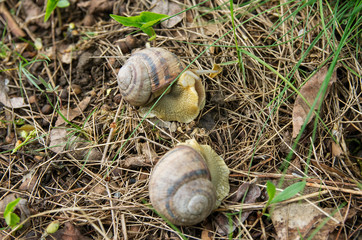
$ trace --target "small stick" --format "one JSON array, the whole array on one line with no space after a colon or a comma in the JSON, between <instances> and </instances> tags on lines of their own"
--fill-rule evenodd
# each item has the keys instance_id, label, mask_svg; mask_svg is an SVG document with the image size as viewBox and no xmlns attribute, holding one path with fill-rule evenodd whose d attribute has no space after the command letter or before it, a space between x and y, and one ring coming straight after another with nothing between
<instances>
[{"instance_id":1,"label":"small stick","mask_svg":"<svg viewBox=\"0 0 362 240\"><path fill-rule=\"evenodd\" d=\"M125 215L123 213L121 216L121 222L122 228L123 238L124 240L128 240L127 231L125 219Z\"/></svg>"},{"instance_id":2,"label":"small stick","mask_svg":"<svg viewBox=\"0 0 362 240\"><path fill-rule=\"evenodd\" d=\"M7 9L3 2L1 3L0 4L0 13L5 19L7 23L8 27L13 34L17 37L24 37L26 36L25 32L21 29L13 18L9 11Z\"/></svg>"},{"instance_id":3,"label":"small stick","mask_svg":"<svg viewBox=\"0 0 362 240\"><path fill-rule=\"evenodd\" d=\"M107 155L110 142L113 136L114 128L110 128L110 131L107 140L107 142L103 151L103 154L101 162L101 169L105 164ZM114 117L114 122L113 120L114 124L117 120L120 112L123 107L123 99L120 104Z\"/></svg>"}]
</instances>

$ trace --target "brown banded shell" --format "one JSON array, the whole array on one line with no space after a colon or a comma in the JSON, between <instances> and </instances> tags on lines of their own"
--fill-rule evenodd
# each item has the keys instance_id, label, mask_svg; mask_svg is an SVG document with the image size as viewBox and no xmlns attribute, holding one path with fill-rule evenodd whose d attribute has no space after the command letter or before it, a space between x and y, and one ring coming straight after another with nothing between
<instances>
[{"instance_id":1,"label":"brown banded shell","mask_svg":"<svg viewBox=\"0 0 362 240\"><path fill-rule=\"evenodd\" d=\"M149 189L150 199L152 204L156 211L168 219L172 223L178 225L191 225L196 224L202 221L214 210L216 203L216 191L214 186L211 181L211 176L207 165L201 154L190 146L181 145L174 148L163 156L154 169L151 175Z\"/></svg>"},{"instance_id":2,"label":"brown banded shell","mask_svg":"<svg viewBox=\"0 0 362 240\"><path fill-rule=\"evenodd\" d=\"M172 53L162 48L148 48L136 52L130 57L119 71L117 79L122 95L126 101L135 106L142 106L152 101L156 97L161 95L163 91L181 72L184 68L178 57Z\"/></svg>"}]
</instances>

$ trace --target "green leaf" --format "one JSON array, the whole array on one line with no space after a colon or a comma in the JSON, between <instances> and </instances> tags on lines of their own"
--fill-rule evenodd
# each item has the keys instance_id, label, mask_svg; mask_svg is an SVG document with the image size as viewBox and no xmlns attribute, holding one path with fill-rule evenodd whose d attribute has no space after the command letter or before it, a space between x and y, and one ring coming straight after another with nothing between
<instances>
[{"instance_id":1,"label":"green leaf","mask_svg":"<svg viewBox=\"0 0 362 240\"><path fill-rule=\"evenodd\" d=\"M128 26L140 28L143 32L147 34L151 38L148 40L153 40L156 36L154 29L151 27L154 25L164 18L168 17L168 15L149 12L141 12L141 14L137 16L126 17L110 14L111 17L116 21L120 23L125 26Z\"/></svg>"},{"instance_id":2,"label":"green leaf","mask_svg":"<svg viewBox=\"0 0 362 240\"><path fill-rule=\"evenodd\" d=\"M5 209L4 214L3 213L6 222L8 226L9 226L12 228L17 225L20 221L20 217L14 213L13 212L15 207L19 202L21 199L22 198L18 198L13 201L7 204L7 205Z\"/></svg>"},{"instance_id":3,"label":"green leaf","mask_svg":"<svg viewBox=\"0 0 362 240\"><path fill-rule=\"evenodd\" d=\"M272 182L268 181L266 185L266 189L269 197L269 201L268 199L269 202L273 200L274 197L276 192L276 188L274 184Z\"/></svg>"},{"instance_id":4,"label":"green leaf","mask_svg":"<svg viewBox=\"0 0 362 240\"><path fill-rule=\"evenodd\" d=\"M277 195L276 196L271 202L271 203L275 203L283 201L289 199L295 195L299 192L304 188L306 183L304 182L299 182L295 183L286 188L286 189Z\"/></svg>"},{"instance_id":5,"label":"green leaf","mask_svg":"<svg viewBox=\"0 0 362 240\"><path fill-rule=\"evenodd\" d=\"M62 8L64 8L69 7L70 3L68 0L59 0L58 4L57 2L57 7Z\"/></svg>"},{"instance_id":6,"label":"green leaf","mask_svg":"<svg viewBox=\"0 0 362 240\"><path fill-rule=\"evenodd\" d=\"M142 12L140 15L140 17L143 23L143 27L148 27L152 26L164 18L170 17L168 15L155 13L151 12Z\"/></svg>"},{"instance_id":7,"label":"green leaf","mask_svg":"<svg viewBox=\"0 0 362 240\"><path fill-rule=\"evenodd\" d=\"M7 204L7 205L4 211L4 217L9 214L13 212L15 207L21 199L22 198L18 198L13 201Z\"/></svg>"},{"instance_id":8,"label":"green leaf","mask_svg":"<svg viewBox=\"0 0 362 240\"><path fill-rule=\"evenodd\" d=\"M140 16L126 17L110 14L111 17L116 21L120 23L125 26L130 26L140 28L143 24L142 25Z\"/></svg>"},{"instance_id":9,"label":"green leaf","mask_svg":"<svg viewBox=\"0 0 362 240\"><path fill-rule=\"evenodd\" d=\"M5 220L8 226L11 226L9 227L13 228L18 225L19 221L20 223L20 218L17 214L13 213L11 213L5 216Z\"/></svg>"},{"instance_id":10,"label":"green leaf","mask_svg":"<svg viewBox=\"0 0 362 240\"><path fill-rule=\"evenodd\" d=\"M49 18L51 14L56 7L59 1L60 0L47 0L46 11L44 18L44 22L46 22Z\"/></svg>"},{"instance_id":11,"label":"green leaf","mask_svg":"<svg viewBox=\"0 0 362 240\"><path fill-rule=\"evenodd\" d=\"M141 27L141 30L145 33L152 38L152 37L156 36L156 34L153 28L151 27L145 28Z\"/></svg>"}]
</instances>

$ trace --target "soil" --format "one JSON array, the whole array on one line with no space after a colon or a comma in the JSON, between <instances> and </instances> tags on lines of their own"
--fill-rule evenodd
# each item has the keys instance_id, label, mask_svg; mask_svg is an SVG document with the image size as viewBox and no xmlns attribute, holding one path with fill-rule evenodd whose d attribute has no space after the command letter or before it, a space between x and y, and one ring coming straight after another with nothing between
<instances>
[{"instance_id":1,"label":"soil","mask_svg":"<svg viewBox=\"0 0 362 240\"><path fill-rule=\"evenodd\" d=\"M336 209L345 203L343 220L317 239L357 239L362 223L357 217L361 212L362 121L361 90L362 60L358 38L350 41L343 49L336 67L336 82L331 85L322 103L319 121L314 125L316 117L307 125L292 153L293 107L298 94L290 86L300 89L308 78L323 66L330 66L335 52L325 36L321 37L309 52L305 53L319 33L323 31L318 6L312 17L308 15L308 8L298 12L295 18L288 18L280 22L282 14L297 11L293 6L280 6L278 1L270 1L257 7L243 1L234 1L236 33L233 33L229 7L218 0L206 1L180 15L180 21L172 26L155 24L156 40L149 42L149 36L133 27L126 27L111 19L110 14L133 16L152 9L152 1L94 0L70 0L70 7L55 9L48 21L43 22L46 0L0 1L1 59L0 69L1 93L8 98L17 98L21 107L13 108L0 102L0 213L9 202L19 197L26 200L27 210L16 208L24 228L11 232L1 214L0 219L0 239L55 239L224 239L228 239L229 214L234 214L230 239L283 239L281 231L272 219L261 213L269 196L265 187L268 180L283 189L295 182L307 171L307 186L301 194L322 209ZM173 228L151 208L148 191L149 177L157 161L168 151L179 143L193 138L200 144L207 144L224 160L230 171L230 193L210 216L196 225ZM165 48L178 56L186 67L191 63L190 69L212 69L214 64L222 64L223 70L213 78L206 74L200 76L206 89L206 105L192 123L166 122L159 119L141 119L136 108L123 99L116 80L118 71L131 54L147 46ZM45 229L52 221L60 221L60 231L44 236ZM250 184L255 191L243 208L245 188L244 184ZM173 1L179 6L189 8L200 1ZM331 38L339 42L345 25L341 25ZM241 61L239 65L235 37L239 48L257 57L241 52ZM303 40L295 37L303 32L305 26L308 31ZM250 211L239 220L238 216L243 211ZM318 190L328 190L318 197ZM27 139L22 133L34 134ZM305 23L306 16L311 18ZM280 76L291 83L286 83Z\"/></svg>"}]
</instances>

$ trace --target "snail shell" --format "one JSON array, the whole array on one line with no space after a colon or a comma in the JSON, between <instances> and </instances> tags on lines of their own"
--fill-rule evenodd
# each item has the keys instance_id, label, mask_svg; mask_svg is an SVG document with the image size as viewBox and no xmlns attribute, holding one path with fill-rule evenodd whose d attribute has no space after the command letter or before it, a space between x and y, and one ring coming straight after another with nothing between
<instances>
[{"instance_id":1,"label":"snail shell","mask_svg":"<svg viewBox=\"0 0 362 240\"><path fill-rule=\"evenodd\" d=\"M211 176L206 163L201 154L190 146L181 145L174 148L162 157L155 167L151 175L149 189L150 199L152 204L156 211L168 219L172 223L178 225L191 225L199 223L207 217L215 207L216 201L216 191L214 186L211 181Z\"/></svg>"},{"instance_id":2,"label":"snail shell","mask_svg":"<svg viewBox=\"0 0 362 240\"><path fill-rule=\"evenodd\" d=\"M136 52L130 57L119 71L117 79L122 95L126 101L135 106L142 106L151 102L156 97L161 95L163 91L182 71L184 67L178 57L172 53L162 48L148 48Z\"/></svg>"}]
</instances>

